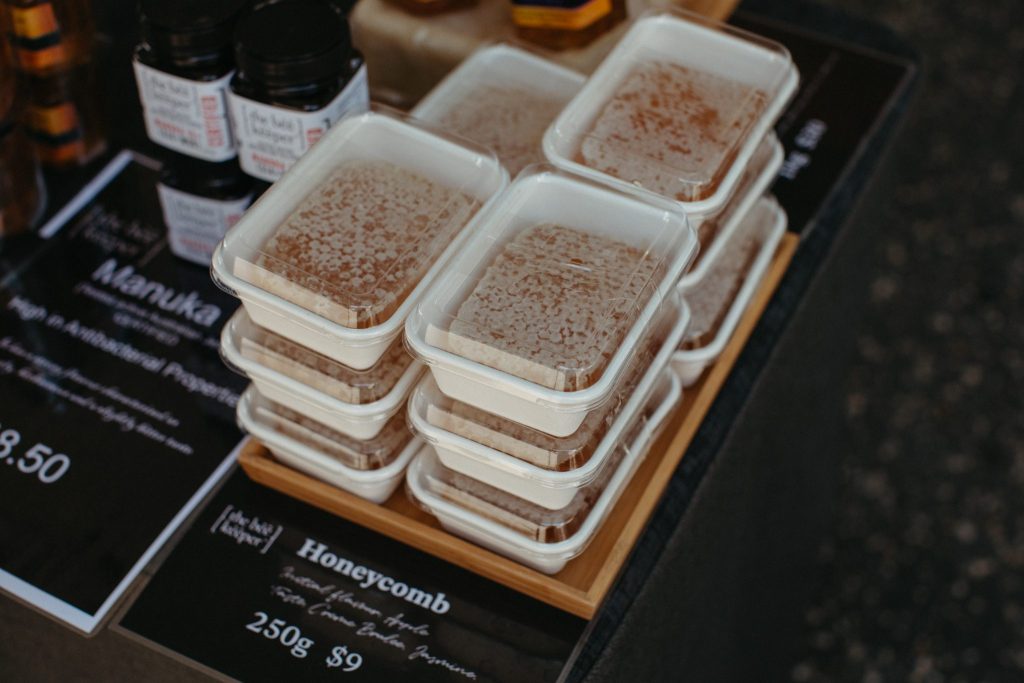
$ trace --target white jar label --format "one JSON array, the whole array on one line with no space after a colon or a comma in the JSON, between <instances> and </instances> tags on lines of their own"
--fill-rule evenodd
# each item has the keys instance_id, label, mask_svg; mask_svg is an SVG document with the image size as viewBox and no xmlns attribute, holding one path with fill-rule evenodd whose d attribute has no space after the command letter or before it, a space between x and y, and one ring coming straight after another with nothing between
<instances>
[{"instance_id":1,"label":"white jar label","mask_svg":"<svg viewBox=\"0 0 1024 683\"><path fill-rule=\"evenodd\" d=\"M238 145L239 162L243 171L252 176L271 182L275 181L316 142L320 139L331 126L346 114L364 112L370 105L365 64L350 80L344 89L325 107L313 112L304 112L268 105L229 93L229 104Z\"/></svg>"},{"instance_id":2,"label":"white jar label","mask_svg":"<svg viewBox=\"0 0 1024 683\"><path fill-rule=\"evenodd\" d=\"M175 255L195 263L208 266L213 252L226 233L241 217L252 201L252 193L242 199L225 201L206 198L184 192L160 183L157 187L166 225L170 249Z\"/></svg>"},{"instance_id":3,"label":"white jar label","mask_svg":"<svg viewBox=\"0 0 1024 683\"><path fill-rule=\"evenodd\" d=\"M181 153L206 161L223 161L233 158L236 154L226 101L228 86L233 71L216 81L195 81L171 75L134 60L134 68L148 136L154 142Z\"/></svg>"}]
</instances>

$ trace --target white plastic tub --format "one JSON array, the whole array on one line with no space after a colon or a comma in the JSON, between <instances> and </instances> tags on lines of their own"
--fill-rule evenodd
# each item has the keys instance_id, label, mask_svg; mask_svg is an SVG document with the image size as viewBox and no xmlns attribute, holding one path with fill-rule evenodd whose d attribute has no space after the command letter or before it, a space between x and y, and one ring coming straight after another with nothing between
<instances>
[{"instance_id":1,"label":"white plastic tub","mask_svg":"<svg viewBox=\"0 0 1024 683\"><path fill-rule=\"evenodd\" d=\"M629 401L658 353L678 323L676 311L666 311L655 333L630 357L629 364L608 400L589 412L576 432L566 437L556 437L444 395L428 373L420 386L425 404L415 406L420 412L420 419L446 434L457 436L547 470L558 471L577 470L596 454L600 458L600 446L610 444L603 439L615 425L616 418Z\"/></svg>"},{"instance_id":2,"label":"white plastic tub","mask_svg":"<svg viewBox=\"0 0 1024 683\"><path fill-rule=\"evenodd\" d=\"M389 351L376 365L364 371L351 371L332 360L300 348L295 348L289 357L278 352L296 344L255 326L241 307L224 327L221 334L221 355L227 365L250 379L264 396L335 430L359 440L374 439L390 419L404 407L406 398L424 369L422 364L409 358L400 374L386 371L380 365L394 355L405 353L402 347ZM348 388L358 383L360 390L375 399L360 403L343 400L315 387L327 388L340 384L338 376L345 376ZM319 367L295 360L302 351L315 358ZM330 364L340 365L331 376L325 371ZM268 367L270 361L277 367ZM273 351L266 344L273 344Z\"/></svg>"},{"instance_id":3,"label":"white plastic tub","mask_svg":"<svg viewBox=\"0 0 1024 683\"><path fill-rule=\"evenodd\" d=\"M370 368L400 334L404 320L428 285L466 241L472 219L507 183L507 173L493 155L472 143L434 132L391 114L374 111L340 121L250 208L213 254L212 271L215 281L240 299L255 323L355 369ZM340 199L360 193L359 200L347 206ZM367 216L366 201L376 202L374 213ZM381 191L387 183L394 191Z\"/></svg>"},{"instance_id":4,"label":"white plastic tub","mask_svg":"<svg viewBox=\"0 0 1024 683\"><path fill-rule=\"evenodd\" d=\"M347 466L337 459L303 441L283 433L271 424L272 420L284 418L274 413L274 407L251 385L243 394L237 409L237 416L240 428L254 437L269 449L277 459L288 466L375 503L382 503L388 499L400 483L406 467L423 442L412 435L398 449L378 453L371 447L367 448L367 460L379 466L368 469L361 469Z\"/></svg>"},{"instance_id":5,"label":"white plastic tub","mask_svg":"<svg viewBox=\"0 0 1024 683\"><path fill-rule=\"evenodd\" d=\"M636 348L643 342L679 278L696 254L696 237L679 205L645 192L612 188L541 165L525 170L485 215L479 216L472 239L433 284L406 322L406 341L412 353L427 364L442 392L453 398L555 436L568 436L577 430L588 412L607 400Z\"/></svg>"},{"instance_id":6,"label":"white plastic tub","mask_svg":"<svg viewBox=\"0 0 1024 683\"><path fill-rule=\"evenodd\" d=\"M680 280L680 287L686 289L703 279L715 263L744 218L756 203L771 187L784 160L784 151L775 134L771 132L759 146L742 176L734 195L725 207L713 215L702 219L691 218L701 243L701 249L693 266Z\"/></svg>"},{"instance_id":7,"label":"white plastic tub","mask_svg":"<svg viewBox=\"0 0 1024 683\"><path fill-rule=\"evenodd\" d=\"M693 331L688 333L682 348L672 355L672 365L684 386L691 386L704 371L722 352L734 333L738 323L762 280L786 228L787 222L786 214L771 196L761 198L743 219L714 265L701 280L686 287L680 284L680 292L691 304L694 311Z\"/></svg>"},{"instance_id":8,"label":"white plastic tub","mask_svg":"<svg viewBox=\"0 0 1024 683\"><path fill-rule=\"evenodd\" d=\"M586 81L583 75L506 43L481 48L468 57L424 98L412 111L412 115L458 135L463 136L495 151L513 177L528 165L543 161L542 140L544 132L565 105Z\"/></svg>"},{"instance_id":9,"label":"white plastic tub","mask_svg":"<svg viewBox=\"0 0 1024 683\"><path fill-rule=\"evenodd\" d=\"M637 21L547 131L544 138L544 154L556 165L609 182L633 184L682 202L688 212L709 216L722 208L731 197L750 158L796 90L798 73L784 46L690 13L674 12L646 16ZM635 121L637 114L650 118L639 126ZM656 126L672 128L664 133L650 132ZM673 93L673 82L682 94ZM656 117L651 107L660 107Z\"/></svg>"},{"instance_id":10,"label":"white plastic tub","mask_svg":"<svg viewBox=\"0 0 1024 683\"><path fill-rule=\"evenodd\" d=\"M556 540L549 542L528 535L439 495L431 480L442 466L428 445L423 448L410 465L407 475L407 491L415 502L437 518L446 530L547 574L554 574L562 570L568 562L583 552L611 511L645 457L667 418L678 404L681 394L678 380L670 370L661 375L661 382L647 409L647 420L628 446L620 444L619 463L598 493L592 505L577 506L568 514L585 516L581 519L569 520L540 514L550 520L545 523L549 529L568 528L572 532L566 537L551 533Z\"/></svg>"},{"instance_id":11,"label":"white plastic tub","mask_svg":"<svg viewBox=\"0 0 1024 683\"><path fill-rule=\"evenodd\" d=\"M684 309L630 397L621 409L591 456L582 466L568 470L547 469L439 428L428 420L428 408L438 397L437 387L428 376L414 390L409 402L409 422L417 433L434 446L441 462L448 468L545 508L556 510L566 507L581 489L594 481L615 449L621 446L630 426L641 412L663 377L673 355L684 337L689 321L689 313Z\"/></svg>"}]
</instances>

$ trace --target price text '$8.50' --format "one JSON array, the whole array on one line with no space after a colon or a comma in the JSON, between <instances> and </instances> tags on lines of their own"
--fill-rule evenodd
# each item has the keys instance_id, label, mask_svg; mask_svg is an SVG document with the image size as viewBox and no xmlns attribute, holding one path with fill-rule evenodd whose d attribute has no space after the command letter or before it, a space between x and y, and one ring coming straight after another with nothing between
<instances>
[{"instance_id":1,"label":"price text '$8.50'","mask_svg":"<svg viewBox=\"0 0 1024 683\"><path fill-rule=\"evenodd\" d=\"M54 484L65 475L71 466L71 460L69 456L61 453L54 453L53 449L42 443L38 442L26 449L22 443L22 435L14 428L4 428L0 423L0 465L8 465L15 466L20 473L33 474L44 484Z\"/></svg>"}]
</instances>

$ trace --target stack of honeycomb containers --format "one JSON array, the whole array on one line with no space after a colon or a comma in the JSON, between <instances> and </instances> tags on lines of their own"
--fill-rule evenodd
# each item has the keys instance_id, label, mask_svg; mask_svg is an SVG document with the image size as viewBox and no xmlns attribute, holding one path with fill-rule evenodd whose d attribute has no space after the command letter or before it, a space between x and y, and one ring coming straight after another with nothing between
<instances>
[{"instance_id":1,"label":"stack of honeycomb containers","mask_svg":"<svg viewBox=\"0 0 1024 683\"><path fill-rule=\"evenodd\" d=\"M404 321L425 290L465 242L475 215L487 207L508 183L507 173L489 152L380 110L342 120L250 209L215 251L211 268L215 281L244 304L221 333L223 359L252 380L237 409L240 426L261 441L281 462L371 501L384 502L401 482L405 468L420 445L405 424L406 398L422 373L422 366L407 355L401 339Z\"/></svg>"},{"instance_id":2,"label":"stack of honeycomb containers","mask_svg":"<svg viewBox=\"0 0 1024 683\"><path fill-rule=\"evenodd\" d=\"M691 307L693 323L672 363L685 387L695 382L727 345L765 272L786 227L785 213L767 192L782 163L784 153L772 129L795 92L799 75L787 51L779 44L687 12L651 14L637 21L559 116L544 136L544 152L553 164L593 178L640 187L680 203L697 229L702 250L693 268L677 285Z\"/></svg>"},{"instance_id":3,"label":"stack of honeycomb containers","mask_svg":"<svg viewBox=\"0 0 1024 683\"><path fill-rule=\"evenodd\" d=\"M675 202L626 187L613 187L543 164L524 169L491 209L478 217L471 239L430 287L405 324L409 350L431 370L414 391L409 407L410 422L429 444L412 462L406 479L411 497L452 531L545 572L556 572L585 548L642 461L660 426L678 403L682 387L668 366L689 325L690 316L675 287L695 256L698 242L685 214Z\"/></svg>"},{"instance_id":4,"label":"stack of honeycomb containers","mask_svg":"<svg viewBox=\"0 0 1024 683\"><path fill-rule=\"evenodd\" d=\"M412 113L491 146L514 172L541 156L527 135L509 140L508 129L538 124L553 106L565 105L543 136L543 153L554 167L527 167L479 227L481 234L430 289L407 323L407 344L432 371L416 388L409 403L410 424L430 443L409 467L406 484L412 498L454 532L547 573L556 572L585 548L642 459L660 425L681 397L681 386L692 384L728 343L785 229L785 215L765 193L782 163L782 149L771 129L796 88L797 72L783 47L699 18L672 13L641 18L589 80L507 45L480 49L429 94ZM637 313L640 300L613 275L619 267L640 278L645 268L605 243L575 244L581 231L631 245L656 261L680 300L660 292L661 308L649 321L639 348L606 332L612 321L635 320L617 307ZM685 272L672 271L667 250L643 240L643 211L624 213L628 201L664 210L662 226L684 235L683 213L696 228L700 254ZM630 360L621 371L612 363L604 375L576 354L578 344L605 360L623 352ZM614 389L600 400L575 402L575 412L565 404L590 393L610 374ZM482 126L502 99L504 128ZM533 115L513 115L515 100ZM489 90L490 102L473 97ZM605 303L592 310L589 297Z\"/></svg>"}]
</instances>

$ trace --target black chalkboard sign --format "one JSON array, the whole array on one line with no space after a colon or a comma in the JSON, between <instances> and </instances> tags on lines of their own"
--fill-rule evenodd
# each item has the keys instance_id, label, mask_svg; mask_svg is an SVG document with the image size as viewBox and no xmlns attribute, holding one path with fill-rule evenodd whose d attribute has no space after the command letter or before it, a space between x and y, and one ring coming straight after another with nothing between
<instances>
[{"instance_id":1,"label":"black chalkboard sign","mask_svg":"<svg viewBox=\"0 0 1024 683\"><path fill-rule=\"evenodd\" d=\"M556 681L588 622L414 549L255 484L237 471L217 494L122 620L118 628L233 678L248 681L304 680L309 681Z\"/></svg>"},{"instance_id":2,"label":"black chalkboard sign","mask_svg":"<svg viewBox=\"0 0 1024 683\"><path fill-rule=\"evenodd\" d=\"M237 303L213 285L206 270L179 260L168 251L156 190L157 170L127 153L118 156L73 203L43 230L52 237L16 269L0 273L0 511L0 588L82 631L92 632L156 551L231 464L227 457L240 438L233 415L242 381L224 368L217 353L217 335Z\"/></svg>"}]
</instances>

